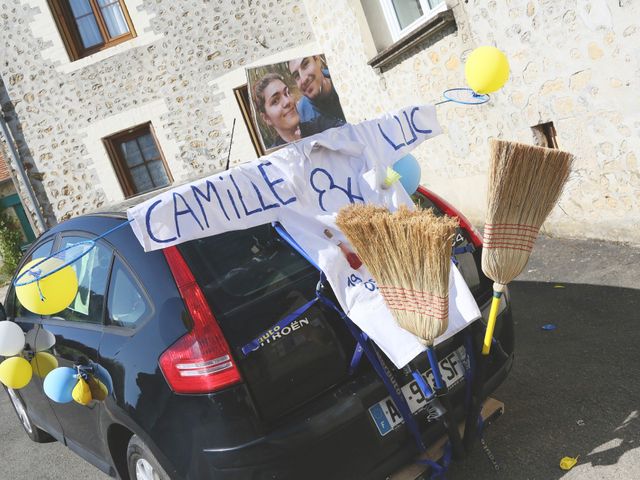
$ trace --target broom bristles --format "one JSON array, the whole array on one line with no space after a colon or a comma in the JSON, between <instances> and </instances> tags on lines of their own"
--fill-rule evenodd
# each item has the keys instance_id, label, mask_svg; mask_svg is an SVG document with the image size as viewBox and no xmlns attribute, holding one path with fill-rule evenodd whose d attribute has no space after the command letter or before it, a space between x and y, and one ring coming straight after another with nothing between
<instances>
[{"instance_id":1,"label":"broom bristles","mask_svg":"<svg viewBox=\"0 0 640 480\"><path fill-rule=\"evenodd\" d=\"M419 337L428 345L432 345L435 338L444 333L448 325L448 300L451 246L451 240L458 225L457 220L447 217L438 217L429 210L412 211L405 207L392 214L385 208L372 205L357 204L348 206L339 211L336 222L376 281L380 292L399 325Z\"/></svg>"},{"instance_id":2,"label":"broom bristles","mask_svg":"<svg viewBox=\"0 0 640 480\"><path fill-rule=\"evenodd\" d=\"M568 179L574 157L569 153L554 149L527 145L509 141L493 140L491 146L491 161L489 177L488 203L483 244L482 263L483 272L496 283L506 285L522 272L527 263L540 228L555 205Z\"/></svg>"}]
</instances>

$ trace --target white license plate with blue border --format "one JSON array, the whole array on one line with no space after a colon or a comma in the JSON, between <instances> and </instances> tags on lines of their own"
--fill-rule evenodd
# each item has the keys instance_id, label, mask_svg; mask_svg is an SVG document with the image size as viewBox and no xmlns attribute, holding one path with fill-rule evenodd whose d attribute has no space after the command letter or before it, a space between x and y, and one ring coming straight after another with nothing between
<instances>
[{"instance_id":1,"label":"white license plate with blue border","mask_svg":"<svg viewBox=\"0 0 640 480\"><path fill-rule=\"evenodd\" d=\"M402 415L390 396L369 407L369 412L381 436L384 436L393 430L404 422ZM445 357L439 360L440 369L442 377L449 389L464 379L465 365L468 361L464 345L460 347ZM416 414L427 407L427 402L416 381L414 380L404 385L401 389L403 394L408 404L412 414ZM421 375L426 379L429 386L434 390L435 386L432 370L425 371Z\"/></svg>"}]
</instances>

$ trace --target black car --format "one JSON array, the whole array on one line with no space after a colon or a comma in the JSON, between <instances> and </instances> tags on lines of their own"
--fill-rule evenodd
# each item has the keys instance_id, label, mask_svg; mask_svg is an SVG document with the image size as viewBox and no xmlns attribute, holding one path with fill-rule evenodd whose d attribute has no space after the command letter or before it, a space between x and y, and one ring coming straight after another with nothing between
<instances>
[{"instance_id":1,"label":"black car","mask_svg":"<svg viewBox=\"0 0 640 480\"><path fill-rule=\"evenodd\" d=\"M240 349L278 321L315 297L320 273L280 237L271 224L257 227L192 241L160 251L145 253L129 228L119 229L98 242L96 249L75 264L80 286L78 295L68 309L54 316L39 316L25 311L10 288L6 300L7 319L17 322L25 332L44 329L56 336L51 351L60 366L101 365L109 374L114 388L105 401L58 404L43 394L43 381L35 375L26 388L8 393L28 435L37 443L55 438L109 475L127 478L226 479L384 478L414 458L417 448L381 381L366 359L356 365L351 361L357 343L338 314L318 301L277 335L265 336L260 348L244 356ZM120 212L87 214L61 223L36 240L21 264L78 241L96 237L126 220L124 209ZM455 260L483 312L489 307L493 284L480 272L481 240L462 216L455 244ZM463 420L464 377L464 330L437 347L443 374L449 384L456 417ZM495 328L500 348L492 349L485 395L491 393L506 377L513 359L513 324L506 300ZM445 433L440 422L428 421L423 398L414 394L411 404L427 444ZM460 215L446 202L421 187L415 198L420 207L435 209L439 214ZM408 369L394 372L398 384L418 393ZM470 327L473 340L479 346L484 327L477 321ZM411 363L426 372L428 363L425 354Z\"/></svg>"}]
</instances>

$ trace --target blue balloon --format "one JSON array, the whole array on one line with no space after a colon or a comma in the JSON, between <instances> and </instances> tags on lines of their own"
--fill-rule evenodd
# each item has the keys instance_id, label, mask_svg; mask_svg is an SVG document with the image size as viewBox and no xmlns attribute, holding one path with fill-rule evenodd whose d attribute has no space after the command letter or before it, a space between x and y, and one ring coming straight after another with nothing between
<instances>
[{"instance_id":1,"label":"blue balloon","mask_svg":"<svg viewBox=\"0 0 640 480\"><path fill-rule=\"evenodd\" d=\"M407 193L411 195L416 191L420 183L421 173L421 168L416 158L413 155L409 154L400 159L393 165L393 169L401 175L400 181Z\"/></svg>"},{"instance_id":2,"label":"blue balloon","mask_svg":"<svg viewBox=\"0 0 640 480\"><path fill-rule=\"evenodd\" d=\"M77 372L73 369L68 367L60 367L51 371L45 378L43 384L43 388L46 395L52 400L58 403L70 403L73 399L72 392L78 380L76 377Z\"/></svg>"}]
</instances>

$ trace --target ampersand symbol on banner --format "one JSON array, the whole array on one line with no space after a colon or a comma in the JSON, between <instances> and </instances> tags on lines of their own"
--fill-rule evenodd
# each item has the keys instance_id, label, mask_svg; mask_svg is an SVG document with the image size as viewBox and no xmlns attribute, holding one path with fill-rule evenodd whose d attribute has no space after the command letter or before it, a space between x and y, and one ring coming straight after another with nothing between
<instances>
[{"instance_id":1,"label":"ampersand symbol on banner","mask_svg":"<svg viewBox=\"0 0 640 480\"><path fill-rule=\"evenodd\" d=\"M331 174L326 170L322 168L315 168L310 175L310 183L314 191L318 192L318 205L324 212L328 211L325 207L325 195L334 192L340 192L346 196L350 203L356 203L356 199L364 203L364 198L352 192L352 178L347 176L347 184L345 188L336 184ZM325 178L325 180L319 179L320 175ZM331 198L335 198L335 195L331 195ZM326 189L322 187L326 185Z\"/></svg>"}]
</instances>

